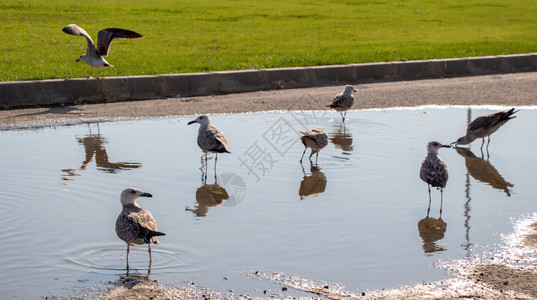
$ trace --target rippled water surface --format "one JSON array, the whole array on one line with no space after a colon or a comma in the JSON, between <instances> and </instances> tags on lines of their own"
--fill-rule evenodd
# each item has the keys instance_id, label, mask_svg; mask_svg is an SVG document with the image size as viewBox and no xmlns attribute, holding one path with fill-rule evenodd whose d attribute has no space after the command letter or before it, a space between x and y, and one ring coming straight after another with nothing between
<instances>
[{"instance_id":1,"label":"rippled water surface","mask_svg":"<svg viewBox=\"0 0 537 300\"><path fill-rule=\"evenodd\" d=\"M248 270L274 271L310 279L343 284L349 292L385 288L445 278L445 271L432 266L437 259L458 259L481 253L484 248L501 242L500 234L513 231L513 221L537 211L535 188L537 110L522 108L516 117L492 136L488 159L481 159L480 141L475 141L469 149L440 149L440 155L447 163L450 177L444 193L443 213L440 220L440 191L433 190L430 218L426 218L428 201L427 186L417 176L428 140L451 143L465 132L467 120L503 108L426 108L403 110L351 111L344 126L337 112L277 112L211 116L213 123L225 133L232 153L219 155L216 180L214 169L214 155L209 155L207 182L203 184L202 154L196 143L198 124L186 126L193 116L0 131L0 222L3 245L0 251L0 293L3 297L36 298L43 296L68 296L85 294L84 288L116 282L125 276L125 244L117 238L114 229L115 220L121 209L119 194L124 187L134 186L152 194L154 198L141 198L137 203L152 212L165 236L160 238L162 244L153 246L153 263L149 272L147 246L131 247L130 274L176 286L185 286L190 281L218 292L262 296L264 290L281 290L280 286L246 276ZM311 166L306 158L302 167L299 161L303 150L298 131L319 126L328 133L330 144L320 152L317 165Z\"/></svg>"}]
</instances>

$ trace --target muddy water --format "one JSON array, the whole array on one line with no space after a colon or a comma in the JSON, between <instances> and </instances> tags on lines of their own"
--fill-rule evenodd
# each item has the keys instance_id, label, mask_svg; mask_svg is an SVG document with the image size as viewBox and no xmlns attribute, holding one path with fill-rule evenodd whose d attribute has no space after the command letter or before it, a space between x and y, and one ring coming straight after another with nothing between
<instances>
[{"instance_id":1,"label":"muddy water","mask_svg":"<svg viewBox=\"0 0 537 300\"><path fill-rule=\"evenodd\" d=\"M115 236L115 219L120 211L119 194L124 187L134 186L153 194L153 198L140 199L139 204L152 212L165 236L153 248L153 263L149 271L147 247L137 246L131 251L129 276L155 280L175 286L194 284L225 294L263 296L263 290L281 290L280 286L247 277L244 273L250 270L275 271L316 280L340 283L350 291L386 288L445 278L445 271L432 266L436 260L470 257L501 241L500 234L512 232L513 221L537 211L533 170L537 165L535 155L537 110L523 107L516 117L492 136L488 161L486 150L482 158L478 140L467 149L442 149L439 154L447 163L450 177L444 193L443 213L440 217L440 192L433 189L430 216L426 218L428 202L427 186L419 178L418 174L427 141L453 142L464 133L468 119L504 108L427 107L401 110L352 111L344 125L337 112L276 112L212 116L213 123L225 132L231 153L219 155L215 177L214 156L210 154L207 167L195 142L198 125L187 125L193 116L0 131L0 220L2 245L0 259L0 293L7 298L36 298L42 296L76 296L98 293L100 288L125 280L125 244ZM298 163L304 147L299 140L299 131L319 126L328 133L330 144L320 152L317 164Z\"/></svg>"}]
</instances>

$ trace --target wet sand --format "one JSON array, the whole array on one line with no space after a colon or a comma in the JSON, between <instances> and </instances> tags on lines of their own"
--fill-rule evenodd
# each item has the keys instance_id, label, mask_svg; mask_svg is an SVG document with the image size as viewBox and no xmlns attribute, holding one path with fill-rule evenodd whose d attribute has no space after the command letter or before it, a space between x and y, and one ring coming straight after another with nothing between
<instances>
[{"instance_id":1,"label":"wet sand","mask_svg":"<svg viewBox=\"0 0 537 300\"><path fill-rule=\"evenodd\" d=\"M368 300L385 299L389 300L404 299L537 299L537 266L529 264L514 266L508 262L517 261L521 258L506 257L499 262L493 259L450 263L443 265L453 273L453 278L434 282L425 282L417 285L400 287L387 290L371 291L364 291L360 293L347 292L342 287L332 283L314 281L280 273L264 273L260 271L253 271L244 275L258 279L276 283L282 285L282 292L271 293L265 298L290 298L284 291L294 289L311 293L311 299L364 299ZM109 292L103 295L99 299L121 300L134 299L181 299L192 298L217 299L222 296L217 293L197 288L194 283L187 287L167 287L159 283L148 280L133 283L128 288L123 284L118 284L109 288ZM537 252L537 222L533 222L528 229L529 233L521 237L518 241L520 245ZM240 296L233 299L257 299L247 296Z\"/></svg>"},{"instance_id":2,"label":"wet sand","mask_svg":"<svg viewBox=\"0 0 537 300\"><path fill-rule=\"evenodd\" d=\"M166 117L185 115L281 110L326 110L334 95L342 90L342 85L334 86L257 92L201 97L191 97L94 104L82 104L71 106L41 107L18 109L0 110L0 128L6 129L20 127L45 126L95 121L110 121L122 119ZM357 90L354 109L409 107L428 105L461 105L465 106L480 105L537 106L537 72L425 80L369 83L354 85ZM456 272L452 279L380 291L366 291L361 294L354 294L330 289L323 285L313 287L310 281L303 279L309 284L301 284L300 280L291 282L258 273L250 276L280 283L287 288L311 292L314 298L319 295L334 299L448 299L471 298L496 299L537 299L537 267L514 267L508 264L494 261L477 261L467 265ZM112 285L102 299L160 299L220 297L216 294L193 287L167 287L149 280L137 282L129 289L120 283ZM526 247L537 250L537 223L533 223L533 232L520 241Z\"/></svg>"}]
</instances>

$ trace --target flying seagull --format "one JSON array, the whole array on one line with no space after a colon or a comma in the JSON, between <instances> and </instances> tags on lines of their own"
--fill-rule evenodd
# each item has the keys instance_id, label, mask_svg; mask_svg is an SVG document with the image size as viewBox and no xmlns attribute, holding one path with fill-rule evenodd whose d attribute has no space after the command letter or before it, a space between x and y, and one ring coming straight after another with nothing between
<instances>
[{"instance_id":1,"label":"flying seagull","mask_svg":"<svg viewBox=\"0 0 537 300\"><path fill-rule=\"evenodd\" d=\"M490 135L499 129L504 124L511 119L515 118L517 117L512 115L516 113L515 108L512 109L483 116L478 117L469 124L467 128L466 135L456 140L458 141L451 143L458 145L464 145L468 144L472 142L478 138L482 138L481 152L484 144L485 137L488 137L487 148L486 146L487 152L490 141Z\"/></svg>"},{"instance_id":2,"label":"flying seagull","mask_svg":"<svg viewBox=\"0 0 537 300\"><path fill-rule=\"evenodd\" d=\"M83 61L90 66L90 73L88 77L90 79L93 68L99 68L99 77L101 73L101 67L114 67L106 61L103 57L108 55L111 43L113 39L132 39L143 38L143 35L140 34L133 31L117 28L107 28L99 31L98 36L97 47L95 44L89 34L82 28L75 24L71 24L64 27L62 31L68 34L85 37L87 41L87 47L86 54L82 54L76 61Z\"/></svg>"},{"instance_id":3,"label":"flying seagull","mask_svg":"<svg viewBox=\"0 0 537 300\"><path fill-rule=\"evenodd\" d=\"M429 199L429 206L427 212L427 216L428 218L431 201L431 191L430 186L435 187L440 190L441 194L441 199L440 214L441 216L442 211L443 193L443 189L446 185L448 180L448 172L446 163L438 155L438 150L443 147L450 148L450 145L443 145L442 143L435 141L430 141L427 145L427 155L424 159L421 166L420 171L420 177L423 181L427 183L428 187Z\"/></svg>"},{"instance_id":4,"label":"flying seagull","mask_svg":"<svg viewBox=\"0 0 537 300\"><path fill-rule=\"evenodd\" d=\"M336 109L336 111L339 111L342 117L342 121L345 121L346 111L351 108L354 103L354 97L351 92L356 92L356 90L350 85L346 85L343 92L337 94L334 98L332 102L328 107ZM344 114L342 112L343 110Z\"/></svg>"},{"instance_id":5,"label":"flying seagull","mask_svg":"<svg viewBox=\"0 0 537 300\"><path fill-rule=\"evenodd\" d=\"M311 152L309 157L310 161L313 154L316 154L316 163L318 158L318 152L326 146L328 145L328 137L324 130L320 128L312 128L314 129L309 129L305 132L301 132L303 136L301 136L301 141L305 148L303 152L302 156L300 160L301 163L307 148L311 148Z\"/></svg>"},{"instance_id":6,"label":"flying seagull","mask_svg":"<svg viewBox=\"0 0 537 300\"><path fill-rule=\"evenodd\" d=\"M116 221L115 230L118 237L122 240L127 243L127 254L126 258L127 264L127 269L129 268L128 257L130 249L130 245L135 244L148 244L149 259L149 267L152 261L150 243L159 244L158 237L166 234L158 231L156 222L150 211L142 209L135 201L140 197L153 197L150 193L143 192L138 189L130 187L125 189L121 192L120 199L123 208Z\"/></svg>"},{"instance_id":7,"label":"flying seagull","mask_svg":"<svg viewBox=\"0 0 537 300\"><path fill-rule=\"evenodd\" d=\"M197 142L199 146L205 154L205 165L207 168L207 152L216 153L215 162L215 179L216 177L216 171L217 153L231 153L228 148L226 139L222 131L213 125L211 123L210 118L206 115L202 115L193 120L188 122L188 126L194 123L199 123L200 125L198 132ZM207 175L205 172L205 178Z\"/></svg>"}]
</instances>

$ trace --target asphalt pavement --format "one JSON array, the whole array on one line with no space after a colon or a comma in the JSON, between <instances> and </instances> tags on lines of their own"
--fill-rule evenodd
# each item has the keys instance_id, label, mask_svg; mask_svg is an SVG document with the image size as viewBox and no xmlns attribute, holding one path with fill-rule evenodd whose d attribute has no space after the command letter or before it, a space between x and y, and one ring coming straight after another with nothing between
<instances>
[{"instance_id":1,"label":"asphalt pavement","mask_svg":"<svg viewBox=\"0 0 537 300\"><path fill-rule=\"evenodd\" d=\"M53 106L0 110L0 128L10 128L20 126L45 126L59 124L128 119L223 113L238 113L258 111L289 110L325 110L335 95L343 90L343 85L332 85L321 87L287 89L209 96L185 97L75 105L71 106ZM531 106L537 105L537 72L526 72L477 76L468 76L451 78L360 83L353 86L356 88L354 109L388 108L393 107L410 107L428 105L453 105L472 106L476 105Z\"/></svg>"}]
</instances>

